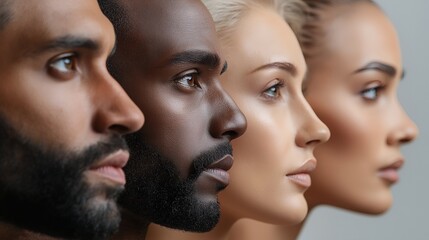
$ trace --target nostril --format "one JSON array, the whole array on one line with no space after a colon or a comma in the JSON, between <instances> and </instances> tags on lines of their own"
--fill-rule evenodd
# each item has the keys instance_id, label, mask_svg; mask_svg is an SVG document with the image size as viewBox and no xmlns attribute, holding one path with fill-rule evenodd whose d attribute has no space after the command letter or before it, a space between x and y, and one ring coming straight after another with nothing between
<instances>
[{"instance_id":1,"label":"nostril","mask_svg":"<svg viewBox=\"0 0 429 240\"><path fill-rule=\"evenodd\" d=\"M228 137L229 140L232 140L240 136L241 135L237 132L232 130L228 131L226 131L223 135L227 137Z\"/></svg>"},{"instance_id":2,"label":"nostril","mask_svg":"<svg viewBox=\"0 0 429 240\"><path fill-rule=\"evenodd\" d=\"M402 144L406 144L412 142L414 138L410 136L406 136L408 137L405 137L401 139L400 140L401 145Z\"/></svg>"},{"instance_id":3,"label":"nostril","mask_svg":"<svg viewBox=\"0 0 429 240\"><path fill-rule=\"evenodd\" d=\"M125 134L131 132L131 130L127 127L123 125L117 124L113 124L115 125L111 125L109 128L110 131L113 132L123 135L121 134Z\"/></svg>"}]
</instances>

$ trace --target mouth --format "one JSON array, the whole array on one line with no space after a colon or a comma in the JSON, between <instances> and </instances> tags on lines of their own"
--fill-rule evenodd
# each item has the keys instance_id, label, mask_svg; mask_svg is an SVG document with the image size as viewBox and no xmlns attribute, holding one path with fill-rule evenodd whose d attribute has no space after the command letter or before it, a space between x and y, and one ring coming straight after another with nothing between
<instances>
[{"instance_id":1,"label":"mouth","mask_svg":"<svg viewBox=\"0 0 429 240\"><path fill-rule=\"evenodd\" d=\"M403 166L404 162L404 160L403 159L399 159L391 164L378 170L377 175L384 180L392 184L397 182L399 180L399 176L398 172L401 167Z\"/></svg>"},{"instance_id":2,"label":"mouth","mask_svg":"<svg viewBox=\"0 0 429 240\"><path fill-rule=\"evenodd\" d=\"M110 181L120 185L125 185L126 181L125 174L122 168L125 166L128 161L129 157L129 152L124 150L119 150L109 155L90 168L89 171L102 178L107 179Z\"/></svg>"},{"instance_id":3,"label":"mouth","mask_svg":"<svg viewBox=\"0 0 429 240\"><path fill-rule=\"evenodd\" d=\"M232 167L233 163L233 157L228 154L216 161L207 167L204 171L205 172L214 179L219 182L225 186L229 185L229 175L227 171Z\"/></svg>"},{"instance_id":4,"label":"mouth","mask_svg":"<svg viewBox=\"0 0 429 240\"><path fill-rule=\"evenodd\" d=\"M286 175L288 178L290 180L296 184L302 187L307 188L311 186L311 180L310 173L316 169L317 162L315 159L311 159L307 161L303 164L303 165L293 172Z\"/></svg>"}]
</instances>

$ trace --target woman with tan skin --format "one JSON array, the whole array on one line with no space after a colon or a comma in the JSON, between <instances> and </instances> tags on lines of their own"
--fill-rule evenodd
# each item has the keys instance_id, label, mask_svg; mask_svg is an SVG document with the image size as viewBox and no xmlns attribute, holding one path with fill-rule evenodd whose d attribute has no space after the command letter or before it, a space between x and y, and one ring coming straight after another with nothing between
<instances>
[{"instance_id":1,"label":"woman with tan skin","mask_svg":"<svg viewBox=\"0 0 429 240\"><path fill-rule=\"evenodd\" d=\"M220 221L213 230L207 233L199 233L181 232L153 225L149 229L146 239L187 239L221 240L227 239L232 225L241 218L252 218L275 224L298 224L307 214L307 204L303 194L311 184L310 172L317 166L313 153L315 147L329 138L329 130L317 117L305 99L302 92L302 82L307 71L303 55L298 42L290 27L283 19L282 15L295 19L293 27L299 28L298 20L301 9L298 1L214 0L205 1L215 21L223 52L228 63L228 70L221 79L222 85L235 101L247 119L247 130L242 137L232 141L235 161L230 173L230 185L219 196L221 211Z\"/></svg>"},{"instance_id":2,"label":"woman with tan skin","mask_svg":"<svg viewBox=\"0 0 429 240\"><path fill-rule=\"evenodd\" d=\"M361 213L376 215L386 211L392 206L392 196L390 187L399 180L398 171L404 163L404 158L400 152L400 146L413 140L419 131L404 111L397 99L397 87L404 74L402 66L399 44L395 29L379 7L370 1L364 0L344 1L335 0L319 2L307 0L310 14L302 35L302 44L309 70L307 79L304 85L306 98L322 121L327 124L331 132L330 140L315 150L315 155L318 160L317 170L312 173L313 185L305 194L311 210L320 205L328 205ZM235 225L231 239L240 239L255 240L270 234L272 240L296 239L304 224L293 227L269 225L249 220L244 220Z\"/></svg>"}]
</instances>

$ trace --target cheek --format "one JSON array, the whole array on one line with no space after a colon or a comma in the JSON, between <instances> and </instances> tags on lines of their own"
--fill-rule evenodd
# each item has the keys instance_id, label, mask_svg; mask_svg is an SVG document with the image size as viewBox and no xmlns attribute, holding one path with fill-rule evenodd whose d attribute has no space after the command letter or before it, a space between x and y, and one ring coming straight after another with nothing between
<instances>
[{"instance_id":1,"label":"cheek","mask_svg":"<svg viewBox=\"0 0 429 240\"><path fill-rule=\"evenodd\" d=\"M67 89L71 86L57 86L53 84L49 85L37 84L35 87L30 84L16 86L12 96L4 96L6 106L2 106L2 112L8 119L13 126L24 136L40 144L53 147L58 147L66 149L80 149L89 145L96 141L94 133L91 128L91 119L93 115L93 106L91 106L89 97L85 95L86 90L80 89ZM32 78L33 82L47 82L46 79L40 80Z\"/></svg>"},{"instance_id":2,"label":"cheek","mask_svg":"<svg viewBox=\"0 0 429 240\"><path fill-rule=\"evenodd\" d=\"M315 149L315 155L318 161L318 165L316 170L312 175L313 181L313 185L307 193L308 200L314 205L324 203L353 210L366 211L373 205L383 202L375 199L384 199L375 196L380 196L380 192L386 196L385 192L385 188L376 177L377 168L380 166L381 154L383 147L384 140L383 135L383 125L378 114L371 111L368 106L358 103L351 97L341 97L342 101L331 101L325 98L323 103L310 99L311 104L322 121L330 128L331 134L330 140L326 143L321 145Z\"/></svg>"},{"instance_id":3,"label":"cheek","mask_svg":"<svg viewBox=\"0 0 429 240\"><path fill-rule=\"evenodd\" d=\"M232 141L235 159L233 168L229 172L231 177L230 184L225 191L220 194L221 205L225 210L226 214L233 215L237 218L248 217L279 223L290 222L292 217L301 220L306 211L306 203L303 197L302 193L298 193L296 189L288 182L285 176L292 163L288 161L294 158L291 155L292 149L294 145L294 133L290 130L292 129L290 115L287 111L278 108L270 109L270 107L252 104L248 100L246 106L237 101L238 105L245 115L248 122L247 129L243 136Z\"/></svg>"},{"instance_id":4,"label":"cheek","mask_svg":"<svg viewBox=\"0 0 429 240\"><path fill-rule=\"evenodd\" d=\"M219 144L211 136L209 132L210 117L212 114L207 103L202 100L197 101L189 98L174 98L167 101L161 96L175 96L162 89L155 89L152 87L146 89L153 89L144 95L144 99L137 101L138 105L145 115L145 123L140 131L144 141L158 149L164 157L173 160L180 173L180 177L184 179L188 176L191 163L193 159L204 151L211 149ZM152 99L148 102L146 99Z\"/></svg>"}]
</instances>

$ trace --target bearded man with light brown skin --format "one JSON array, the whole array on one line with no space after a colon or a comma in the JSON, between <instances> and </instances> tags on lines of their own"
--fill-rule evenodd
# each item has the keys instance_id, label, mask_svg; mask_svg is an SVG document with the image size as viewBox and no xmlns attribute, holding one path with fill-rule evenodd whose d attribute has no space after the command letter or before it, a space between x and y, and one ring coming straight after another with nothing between
<instances>
[{"instance_id":1,"label":"bearded man with light brown skin","mask_svg":"<svg viewBox=\"0 0 429 240\"><path fill-rule=\"evenodd\" d=\"M208 231L215 226L219 218L219 206L217 202L217 193L229 184L229 176L227 172L231 167L233 159L230 141L244 133L246 122L244 117L228 94L223 90L218 79L227 69L227 64L220 52L213 21L204 5L198 0L182 0L178 1L158 0L143 0L139 1L123 0L108 1L98 0L103 11L113 23L117 34L117 48L109 63L110 69L132 99L146 115L145 127L127 139L132 155L125 171L127 176L127 187L119 202L124 209L123 220L117 239L144 239L148 223L153 222L170 227L190 231Z\"/></svg>"},{"instance_id":2,"label":"bearded man with light brown skin","mask_svg":"<svg viewBox=\"0 0 429 240\"><path fill-rule=\"evenodd\" d=\"M115 200L124 188L125 178L122 168L128 161L129 153L126 143L121 136L139 129L144 120L141 112L107 70L106 62L115 44L115 37L112 25L101 12L96 0L1 0L0 5L0 212L0 239L37 239L39 235L28 230L54 237L73 239L105 239L117 230L121 217Z\"/></svg>"}]
</instances>

